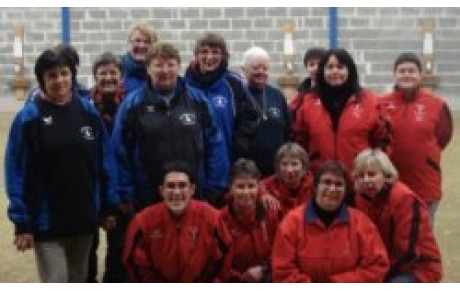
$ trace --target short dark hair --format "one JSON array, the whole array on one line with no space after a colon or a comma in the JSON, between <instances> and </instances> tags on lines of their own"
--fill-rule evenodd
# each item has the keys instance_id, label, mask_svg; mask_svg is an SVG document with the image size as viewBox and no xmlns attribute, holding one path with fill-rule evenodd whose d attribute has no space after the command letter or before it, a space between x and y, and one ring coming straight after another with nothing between
<instances>
[{"instance_id":1,"label":"short dark hair","mask_svg":"<svg viewBox=\"0 0 460 291\"><path fill-rule=\"evenodd\" d=\"M118 56L110 52L105 52L99 56L94 62L92 67L92 71L94 78L96 75L97 69L101 66L113 64L114 65L119 69L120 73L123 73L122 64L121 58Z\"/></svg>"},{"instance_id":2,"label":"short dark hair","mask_svg":"<svg viewBox=\"0 0 460 291\"><path fill-rule=\"evenodd\" d=\"M179 52L172 44L163 42L159 42L159 43L152 44L154 45L148 50L146 57L146 63L149 65L153 59L158 58L156 57L165 58L171 58L176 60L180 64L181 61Z\"/></svg>"},{"instance_id":3,"label":"short dark hair","mask_svg":"<svg viewBox=\"0 0 460 291\"><path fill-rule=\"evenodd\" d=\"M420 72L422 71L422 66L421 62L419 58L416 54L409 52L403 52L405 53L401 53L395 60L393 70L396 71L397 67L398 66L403 63L410 62L408 63L412 63L416 65Z\"/></svg>"},{"instance_id":4,"label":"short dark hair","mask_svg":"<svg viewBox=\"0 0 460 291\"><path fill-rule=\"evenodd\" d=\"M344 200L350 205L354 205L354 195L350 177L346 168L342 163L334 160L328 160L321 165L314 175L313 184L313 192L315 196L322 176L328 173L335 175L344 179L346 185L345 196Z\"/></svg>"},{"instance_id":5,"label":"short dark hair","mask_svg":"<svg viewBox=\"0 0 460 291\"><path fill-rule=\"evenodd\" d=\"M229 60L229 54L226 42L224 38L220 35L215 33L208 32L197 40L196 45L195 43L194 54L197 55L198 53L200 48L204 46L216 47L220 49L225 60Z\"/></svg>"},{"instance_id":6,"label":"short dark hair","mask_svg":"<svg viewBox=\"0 0 460 291\"><path fill-rule=\"evenodd\" d=\"M80 59L78 53L74 47L68 44L59 44L53 49L59 54L65 54L73 61L75 66L78 67L80 64Z\"/></svg>"},{"instance_id":7,"label":"short dark hair","mask_svg":"<svg viewBox=\"0 0 460 291\"><path fill-rule=\"evenodd\" d=\"M331 56L335 56L339 62L347 67L348 71L348 78L345 83L344 86L352 89L352 93L356 94L360 92L361 88L359 81L358 72L357 67L352 57L345 49L341 48L337 48L328 50L321 60L318 66L317 81L317 90L321 93L326 91L329 86L326 82L324 75L325 67L328 61Z\"/></svg>"},{"instance_id":8,"label":"short dark hair","mask_svg":"<svg viewBox=\"0 0 460 291\"><path fill-rule=\"evenodd\" d=\"M248 159L240 158L233 165L231 170L230 179L231 183L233 183L237 177L246 176L258 180L262 177L260 171L254 161Z\"/></svg>"},{"instance_id":9,"label":"short dark hair","mask_svg":"<svg viewBox=\"0 0 460 291\"><path fill-rule=\"evenodd\" d=\"M321 60L321 59L326 53L327 52L325 48L319 47L313 47L309 49L308 49L305 54L303 60L305 66L308 62L309 61L313 59Z\"/></svg>"},{"instance_id":10,"label":"short dark hair","mask_svg":"<svg viewBox=\"0 0 460 291\"><path fill-rule=\"evenodd\" d=\"M72 74L72 88L76 83L76 69L75 60L67 53L61 50L53 49L47 49L42 52L36 60L34 70L37 81L42 91L46 93L45 91L44 76L45 72L53 68L58 67L68 67Z\"/></svg>"},{"instance_id":11,"label":"short dark hair","mask_svg":"<svg viewBox=\"0 0 460 291\"><path fill-rule=\"evenodd\" d=\"M180 160L173 160L165 163L163 167L161 173L162 181L163 183L166 176L166 175L172 172L176 172L183 173L187 175L189 179L191 184L195 184L196 182L196 178L194 172L193 172L191 167L187 162Z\"/></svg>"}]
</instances>

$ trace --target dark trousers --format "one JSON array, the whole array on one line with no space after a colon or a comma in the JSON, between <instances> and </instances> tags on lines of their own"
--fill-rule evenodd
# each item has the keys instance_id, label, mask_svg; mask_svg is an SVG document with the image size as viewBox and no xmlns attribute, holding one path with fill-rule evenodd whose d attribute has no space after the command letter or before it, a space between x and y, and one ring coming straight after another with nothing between
<instances>
[{"instance_id":1,"label":"dark trousers","mask_svg":"<svg viewBox=\"0 0 460 291\"><path fill-rule=\"evenodd\" d=\"M117 224L116 228L112 230L107 232L107 254L105 260L105 272L103 276L103 283L117 283L128 282L128 275L123 265L122 260L122 255L127 227L132 215L126 215L122 214L117 216Z\"/></svg>"}]
</instances>

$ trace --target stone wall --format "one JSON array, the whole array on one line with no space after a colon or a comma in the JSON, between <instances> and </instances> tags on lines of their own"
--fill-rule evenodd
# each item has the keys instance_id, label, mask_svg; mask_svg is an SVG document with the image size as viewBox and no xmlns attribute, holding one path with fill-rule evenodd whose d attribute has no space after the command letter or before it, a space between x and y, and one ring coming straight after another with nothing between
<instances>
[{"instance_id":1,"label":"stone wall","mask_svg":"<svg viewBox=\"0 0 460 291\"><path fill-rule=\"evenodd\" d=\"M241 60L243 52L252 45L259 45L268 50L272 58L272 81L275 82L282 72L283 64L283 38L282 25L287 20L293 20L296 26L294 36L296 56L296 73L299 77L304 78L302 59L304 51L311 46L328 46L329 20L328 8L268 8L71 8L71 41L81 55L80 82L92 86L91 63L102 51L111 51L122 54L126 48L127 33L132 24L139 22L148 22L158 30L161 39L175 44L180 51L183 59L183 68L191 60L195 40L206 31L213 31L222 34L228 42L231 55L231 66L236 70ZM435 54L435 71L442 81L437 92L447 98L452 105L460 109L460 99L456 96L460 88L460 8L374 8L339 8L339 44L350 51L358 64L363 85L379 93L385 92L392 86L392 64L395 57L402 51L422 52L422 31L419 26L420 19L435 19L436 27L434 38ZM11 94L7 83L13 76L12 54L13 24L19 22L25 24L25 65L28 76L33 79L33 66L36 56L45 48L55 45L61 41L61 8L1 8L0 13L0 94L5 95Z\"/></svg>"}]
</instances>

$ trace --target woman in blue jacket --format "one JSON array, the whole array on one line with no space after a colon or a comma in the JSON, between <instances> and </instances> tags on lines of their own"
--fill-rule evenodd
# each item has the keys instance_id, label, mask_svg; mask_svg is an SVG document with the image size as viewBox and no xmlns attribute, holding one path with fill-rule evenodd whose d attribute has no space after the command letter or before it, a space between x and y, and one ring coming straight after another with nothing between
<instances>
[{"instance_id":1,"label":"woman in blue jacket","mask_svg":"<svg viewBox=\"0 0 460 291\"><path fill-rule=\"evenodd\" d=\"M149 78L147 73L146 60L146 56L149 49L158 39L156 32L152 27L147 24L136 24L131 28L128 39L128 52L122 56L123 72L123 86L127 94L140 88L147 82Z\"/></svg>"},{"instance_id":2,"label":"woman in blue jacket","mask_svg":"<svg viewBox=\"0 0 460 291\"><path fill-rule=\"evenodd\" d=\"M91 245L93 232L98 223L100 213L106 217L105 224L108 229L115 227L114 213L119 201L115 191L115 179L112 175L115 171L105 128L99 114L89 101L78 97L72 89L75 81L76 66L66 53L56 49L44 51L38 58L35 65L35 74L43 95L28 103L16 116L11 127L5 157L6 187L9 201L8 216L15 226L15 245L20 252L34 247L40 280L44 282L85 282L88 264L88 257Z\"/></svg>"},{"instance_id":3,"label":"woman in blue jacket","mask_svg":"<svg viewBox=\"0 0 460 291\"><path fill-rule=\"evenodd\" d=\"M126 100L122 102L116 117L112 140L115 151L119 176L118 189L125 209L133 208L138 211L149 205L161 201L158 188L162 181L160 170L167 161L180 159L191 165L198 182L197 198L205 199L212 203L219 197L210 196L216 193L221 193L225 190L228 173L228 162L223 138L219 129L215 124L213 113L204 97L197 91L188 87L179 75L180 63L180 57L176 48L169 44L163 43L157 43L147 55L147 66L150 77L149 82L141 89L127 96Z\"/></svg>"},{"instance_id":4,"label":"woman in blue jacket","mask_svg":"<svg viewBox=\"0 0 460 291\"><path fill-rule=\"evenodd\" d=\"M244 85L240 76L235 73L228 70L229 53L224 38L219 35L212 33L206 33L203 37L199 38L196 43L194 52L195 58L190 64L186 71L185 79L188 85L201 92L210 104L216 118L216 124L222 132L224 136L226 148L231 163L241 157L248 157L250 145L250 141L253 137L255 129L262 116L256 109L254 100L248 90Z\"/></svg>"}]
</instances>

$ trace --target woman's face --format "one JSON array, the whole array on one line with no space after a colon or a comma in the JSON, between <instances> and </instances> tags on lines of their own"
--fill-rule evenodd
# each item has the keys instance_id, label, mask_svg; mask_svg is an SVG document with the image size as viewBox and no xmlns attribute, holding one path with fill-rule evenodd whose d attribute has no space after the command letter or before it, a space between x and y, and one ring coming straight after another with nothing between
<instances>
[{"instance_id":1,"label":"woman's face","mask_svg":"<svg viewBox=\"0 0 460 291\"><path fill-rule=\"evenodd\" d=\"M398 65L395 70L395 82L397 87L404 90L411 90L419 87L421 80L421 73L416 64L410 62L406 62Z\"/></svg>"},{"instance_id":2,"label":"woman's face","mask_svg":"<svg viewBox=\"0 0 460 291\"><path fill-rule=\"evenodd\" d=\"M157 89L163 91L167 91L171 90L175 87L179 73L180 66L178 60L171 58L167 58L157 57L150 61L148 68L148 72L150 76L153 86Z\"/></svg>"},{"instance_id":3,"label":"woman's face","mask_svg":"<svg viewBox=\"0 0 460 291\"><path fill-rule=\"evenodd\" d=\"M357 193L361 194L365 194L371 197L375 197L383 187L385 183L385 179L383 174L381 170L377 169L377 167L373 166L368 166L360 172L355 174L355 189Z\"/></svg>"},{"instance_id":4,"label":"woman's face","mask_svg":"<svg viewBox=\"0 0 460 291\"><path fill-rule=\"evenodd\" d=\"M72 95L71 91L72 85L72 73L69 67L65 66L57 66L52 68L45 71L43 77L45 94L52 100L57 102L61 102L69 99Z\"/></svg>"},{"instance_id":5,"label":"woman's face","mask_svg":"<svg viewBox=\"0 0 460 291\"><path fill-rule=\"evenodd\" d=\"M146 56L149 48L152 44L146 36L138 30L136 30L132 32L128 41L128 50L132 57L138 62L145 63L146 61Z\"/></svg>"},{"instance_id":6,"label":"woman's face","mask_svg":"<svg viewBox=\"0 0 460 291\"><path fill-rule=\"evenodd\" d=\"M320 178L317 188L316 198L316 202L321 209L328 211L334 211L338 209L343 201L345 196L346 190L346 182L344 178L335 174L325 172Z\"/></svg>"},{"instance_id":7,"label":"woman's face","mask_svg":"<svg viewBox=\"0 0 460 291\"><path fill-rule=\"evenodd\" d=\"M258 180L252 177L246 176L241 176L235 178L231 185L230 194L233 199L233 204L234 208L237 213L250 211L255 211L256 203L258 195L259 185Z\"/></svg>"},{"instance_id":8,"label":"woman's face","mask_svg":"<svg viewBox=\"0 0 460 291\"><path fill-rule=\"evenodd\" d=\"M263 57L255 57L250 63L244 67L245 76L248 82L251 87L260 88L260 89L264 88L266 84L268 79L269 65L267 60Z\"/></svg>"},{"instance_id":9,"label":"woman's face","mask_svg":"<svg viewBox=\"0 0 460 291\"><path fill-rule=\"evenodd\" d=\"M309 59L306 63L305 66L307 73L310 77L312 81L316 81L316 77L318 69L318 64L319 66L320 59L316 58L311 58L313 59Z\"/></svg>"},{"instance_id":10,"label":"woman's face","mask_svg":"<svg viewBox=\"0 0 460 291\"><path fill-rule=\"evenodd\" d=\"M160 193L162 197L164 202L173 215L177 216L181 216L185 212L191 201L194 194L195 189L194 185L190 183L190 179L185 173L173 171L165 175L165 177L162 186L160 186Z\"/></svg>"},{"instance_id":11,"label":"woman's face","mask_svg":"<svg viewBox=\"0 0 460 291\"><path fill-rule=\"evenodd\" d=\"M347 80L349 76L349 72L347 67L343 64L339 62L339 61L335 55L331 55L325 65L324 70L324 78L327 84L328 84L333 87L335 87L343 85Z\"/></svg>"},{"instance_id":12,"label":"woman's face","mask_svg":"<svg viewBox=\"0 0 460 291\"><path fill-rule=\"evenodd\" d=\"M299 158L291 156L286 156L280 159L279 166L279 172L281 180L291 189L297 189L301 184L306 171L302 162Z\"/></svg>"},{"instance_id":13,"label":"woman's face","mask_svg":"<svg viewBox=\"0 0 460 291\"><path fill-rule=\"evenodd\" d=\"M96 86L101 93L105 95L112 95L116 93L121 83L122 74L119 68L114 64L105 64L107 65L102 65L97 68L95 74L95 78Z\"/></svg>"},{"instance_id":14,"label":"woman's face","mask_svg":"<svg viewBox=\"0 0 460 291\"><path fill-rule=\"evenodd\" d=\"M212 47L208 45L203 45L198 49L196 57L198 61L199 65L200 72L203 73L207 73L215 71L219 67L222 62L223 58L223 54L222 50L218 47L214 46Z\"/></svg>"}]
</instances>

